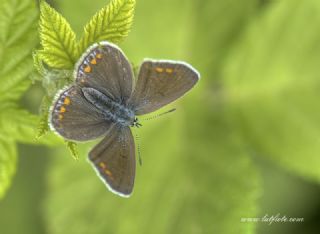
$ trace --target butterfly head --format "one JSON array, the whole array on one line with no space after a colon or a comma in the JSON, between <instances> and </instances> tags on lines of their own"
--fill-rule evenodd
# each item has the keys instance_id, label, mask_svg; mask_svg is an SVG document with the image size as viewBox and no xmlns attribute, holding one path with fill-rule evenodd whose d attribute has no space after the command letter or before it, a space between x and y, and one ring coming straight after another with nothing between
<instances>
[{"instance_id":1,"label":"butterfly head","mask_svg":"<svg viewBox=\"0 0 320 234\"><path fill-rule=\"evenodd\" d=\"M138 128L142 126L142 124L140 124L138 119L139 118L135 117L133 123L132 122L132 127L137 127Z\"/></svg>"}]
</instances>

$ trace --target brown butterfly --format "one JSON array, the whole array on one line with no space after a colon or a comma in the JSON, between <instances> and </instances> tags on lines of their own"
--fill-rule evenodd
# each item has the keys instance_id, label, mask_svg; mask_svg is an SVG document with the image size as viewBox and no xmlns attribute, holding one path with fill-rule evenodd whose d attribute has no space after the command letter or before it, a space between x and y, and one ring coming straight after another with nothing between
<instances>
[{"instance_id":1,"label":"brown butterfly","mask_svg":"<svg viewBox=\"0 0 320 234\"><path fill-rule=\"evenodd\" d=\"M199 73L191 66L183 62L145 59L140 68L137 81L134 86L134 77L131 65L125 55L116 45L106 42L101 42L92 46L83 54L75 68L74 74L75 80L72 85L62 90L57 96L52 107L50 120L52 129L64 138L74 141L89 141L100 137L104 137L100 143L93 148L89 154L89 158L97 172L111 191L121 196L127 197L132 194L135 176L135 146L130 127L141 127L136 116L143 115L154 111L181 97L197 83L200 77Z\"/></svg>"}]
</instances>

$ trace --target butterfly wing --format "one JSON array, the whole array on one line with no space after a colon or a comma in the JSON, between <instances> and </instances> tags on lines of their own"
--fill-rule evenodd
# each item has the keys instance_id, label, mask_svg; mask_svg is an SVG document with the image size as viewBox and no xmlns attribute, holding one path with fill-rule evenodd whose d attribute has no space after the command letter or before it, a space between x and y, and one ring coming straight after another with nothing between
<instances>
[{"instance_id":1,"label":"butterfly wing","mask_svg":"<svg viewBox=\"0 0 320 234\"><path fill-rule=\"evenodd\" d=\"M89 154L89 159L93 165L95 169L99 175L106 184L109 189L113 192L121 196L127 197L131 195L133 189L135 174L135 151L134 140L131 131L129 127L124 127L114 126L108 133L106 137L96 146L93 148Z\"/></svg>"},{"instance_id":2,"label":"butterfly wing","mask_svg":"<svg viewBox=\"0 0 320 234\"><path fill-rule=\"evenodd\" d=\"M133 79L133 74L131 66L128 60L120 48L113 44L106 42L102 42L98 44L95 44L88 49L81 58L76 66L75 71L76 82L81 86L90 87L94 88L107 95L114 100L123 103L131 96Z\"/></svg>"},{"instance_id":3,"label":"butterfly wing","mask_svg":"<svg viewBox=\"0 0 320 234\"><path fill-rule=\"evenodd\" d=\"M183 95L196 84L200 77L199 73L189 65L183 62L146 60L141 65L136 86L132 96L129 101L129 105L132 106L135 111L136 115L140 115L152 112L177 99Z\"/></svg>"},{"instance_id":4,"label":"butterfly wing","mask_svg":"<svg viewBox=\"0 0 320 234\"><path fill-rule=\"evenodd\" d=\"M55 100L51 110L50 123L51 128L55 131L60 135L66 139L77 141L86 141L98 138L106 133L113 123L105 120L103 116L99 110L86 100L82 92L80 87L75 85L67 88L63 90L57 96L56 100Z\"/></svg>"}]
</instances>

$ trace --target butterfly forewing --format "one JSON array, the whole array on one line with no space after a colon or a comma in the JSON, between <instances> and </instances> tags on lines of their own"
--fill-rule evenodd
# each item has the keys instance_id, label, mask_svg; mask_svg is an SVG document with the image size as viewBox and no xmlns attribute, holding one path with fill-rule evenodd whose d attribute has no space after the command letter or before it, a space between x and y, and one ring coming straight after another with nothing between
<instances>
[{"instance_id":1,"label":"butterfly forewing","mask_svg":"<svg viewBox=\"0 0 320 234\"><path fill-rule=\"evenodd\" d=\"M84 97L80 87L76 86L71 86L71 87L64 89L57 97L52 107L50 120L51 126L58 134L67 139L77 141L86 141L94 139L99 137L105 134L112 124L112 123L107 121L103 119L103 115L91 104Z\"/></svg>"},{"instance_id":2,"label":"butterfly forewing","mask_svg":"<svg viewBox=\"0 0 320 234\"><path fill-rule=\"evenodd\" d=\"M96 146L92 150L89 154L89 159L92 163L100 177L101 177L111 191L119 195L127 197L131 195L133 189L135 174L135 151L134 140L130 128L126 127L114 126L108 133L106 137Z\"/></svg>"},{"instance_id":3,"label":"butterfly forewing","mask_svg":"<svg viewBox=\"0 0 320 234\"><path fill-rule=\"evenodd\" d=\"M198 72L188 64L182 62L145 60L141 65L136 86L132 96L129 101L129 105L133 107L136 115L140 115L152 112L177 99L183 95L188 91L196 84L200 77Z\"/></svg>"},{"instance_id":4,"label":"butterfly forewing","mask_svg":"<svg viewBox=\"0 0 320 234\"><path fill-rule=\"evenodd\" d=\"M76 82L81 86L92 87L102 92L110 97L114 100L123 103L130 97L132 90L133 74L131 66L124 54L117 46L106 42L100 42L102 43L92 45L79 61L76 67L75 72Z\"/></svg>"}]
</instances>

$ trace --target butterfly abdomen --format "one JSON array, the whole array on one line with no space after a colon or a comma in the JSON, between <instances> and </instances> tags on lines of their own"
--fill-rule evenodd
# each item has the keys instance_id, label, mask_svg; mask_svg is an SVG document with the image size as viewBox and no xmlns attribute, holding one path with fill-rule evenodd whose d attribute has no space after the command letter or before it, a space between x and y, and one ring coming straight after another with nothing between
<instances>
[{"instance_id":1,"label":"butterfly abdomen","mask_svg":"<svg viewBox=\"0 0 320 234\"><path fill-rule=\"evenodd\" d=\"M133 111L125 107L124 105L120 104L101 92L93 88L85 87L81 89L83 93L85 98L101 113L102 113L106 120L119 124L123 126L129 126L133 125L134 119L135 116Z\"/></svg>"}]
</instances>

